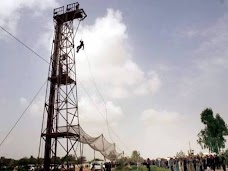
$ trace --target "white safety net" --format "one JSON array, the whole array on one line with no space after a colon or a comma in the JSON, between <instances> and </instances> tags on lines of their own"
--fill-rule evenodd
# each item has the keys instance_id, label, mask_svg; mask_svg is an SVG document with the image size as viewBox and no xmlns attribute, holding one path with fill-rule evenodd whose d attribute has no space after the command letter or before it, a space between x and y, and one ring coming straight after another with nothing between
<instances>
[{"instance_id":1,"label":"white safety net","mask_svg":"<svg viewBox=\"0 0 228 171\"><path fill-rule=\"evenodd\" d=\"M68 133L72 140L75 140L80 142L84 144L87 144L93 149L100 152L103 156L111 161L112 161L118 158L121 154L116 151L115 144L113 143L108 142L104 137L103 134L97 137L92 137L87 134L80 126L76 125L72 125L67 128L66 126L59 127L58 130L59 133L68 132Z\"/></svg>"}]
</instances>

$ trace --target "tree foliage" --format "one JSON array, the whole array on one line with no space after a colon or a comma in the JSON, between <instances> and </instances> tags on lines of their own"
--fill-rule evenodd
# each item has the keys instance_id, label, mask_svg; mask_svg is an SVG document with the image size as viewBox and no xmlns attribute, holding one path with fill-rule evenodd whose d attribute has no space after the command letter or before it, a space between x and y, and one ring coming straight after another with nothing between
<instances>
[{"instance_id":1,"label":"tree foliage","mask_svg":"<svg viewBox=\"0 0 228 171\"><path fill-rule=\"evenodd\" d=\"M42 164L44 160L43 158L36 158L32 156L29 157L31 158L25 157L24 157L18 160L15 160L10 158L6 158L2 156L1 158L0 156L0 171L4 170L3 169L3 167L7 167L8 170L14 170L12 169L16 166L26 166L31 165ZM73 155L69 155L68 157L64 156L65 157L54 157L54 155L51 159L51 164L55 164L53 163L59 164L59 165L67 162L67 161L72 164L80 164L82 160L83 163L86 162L86 157L84 156L80 156L76 159L77 158Z\"/></svg>"},{"instance_id":2,"label":"tree foliage","mask_svg":"<svg viewBox=\"0 0 228 171\"><path fill-rule=\"evenodd\" d=\"M177 152L176 156L177 158L181 158L186 156L184 152L182 150L179 152Z\"/></svg>"},{"instance_id":3,"label":"tree foliage","mask_svg":"<svg viewBox=\"0 0 228 171\"><path fill-rule=\"evenodd\" d=\"M117 162L120 166L125 166L130 162L130 158L128 157L124 157L122 156L121 158L117 159L116 163Z\"/></svg>"},{"instance_id":4,"label":"tree foliage","mask_svg":"<svg viewBox=\"0 0 228 171\"><path fill-rule=\"evenodd\" d=\"M208 108L207 108L201 112L201 121L205 126L205 128L200 131L198 135L198 139L197 141L201 146L204 149L209 149L210 152L214 152L218 154L221 150L221 149L225 148L225 144L226 140L225 140L224 136L228 134L228 130L227 126L225 122L219 114L215 114L217 115L214 117L212 109Z\"/></svg>"},{"instance_id":5,"label":"tree foliage","mask_svg":"<svg viewBox=\"0 0 228 171\"><path fill-rule=\"evenodd\" d=\"M136 150L135 149L132 153L130 160L130 162L135 163L144 161L143 160L141 156L140 158L140 152Z\"/></svg>"},{"instance_id":6,"label":"tree foliage","mask_svg":"<svg viewBox=\"0 0 228 171\"><path fill-rule=\"evenodd\" d=\"M13 159L2 157L0 159L0 170L2 170L3 166L7 166L11 168L12 168L17 165L18 165L18 161L17 161Z\"/></svg>"},{"instance_id":7,"label":"tree foliage","mask_svg":"<svg viewBox=\"0 0 228 171\"><path fill-rule=\"evenodd\" d=\"M76 161L76 164L81 164L82 162L82 164L86 162L87 161L85 156L79 156Z\"/></svg>"},{"instance_id":8,"label":"tree foliage","mask_svg":"<svg viewBox=\"0 0 228 171\"><path fill-rule=\"evenodd\" d=\"M71 163L76 163L76 157L74 155L70 154L67 156L65 156L61 158L61 163L67 162L67 161Z\"/></svg>"}]
</instances>

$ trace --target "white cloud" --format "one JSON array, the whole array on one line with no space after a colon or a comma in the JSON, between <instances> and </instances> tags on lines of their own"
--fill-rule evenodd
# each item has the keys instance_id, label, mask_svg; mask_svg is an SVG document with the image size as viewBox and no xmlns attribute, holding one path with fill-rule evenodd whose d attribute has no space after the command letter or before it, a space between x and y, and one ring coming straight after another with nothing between
<instances>
[{"instance_id":1,"label":"white cloud","mask_svg":"<svg viewBox=\"0 0 228 171\"><path fill-rule=\"evenodd\" d=\"M144 142L144 146L141 150L144 155L150 157L167 157L175 155L178 151L182 150L186 153L189 147L188 145L190 141L196 151L196 152L200 151L200 146L196 144L197 134L199 132L200 128L199 124L196 124L196 119L199 120L195 115L191 115L193 116L177 113L178 112L159 111L151 108L146 110L142 112L141 116L142 124L143 122L144 132L140 140ZM144 149L151 149L153 154L149 151Z\"/></svg>"},{"instance_id":2,"label":"white cloud","mask_svg":"<svg viewBox=\"0 0 228 171\"><path fill-rule=\"evenodd\" d=\"M218 20L214 25L201 31L201 35L202 35L204 39L201 44L199 48L196 50L195 54L196 54L198 58L196 61L198 64L199 68L205 71L207 71L211 69L213 71L228 69L228 57L227 59L228 52L227 48L228 42L228 33L227 28L228 30L228 23L227 25L228 20L228 16L226 15Z\"/></svg>"},{"instance_id":3,"label":"white cloud","mask_svg":"<svg viewBox=\"0 0 228 171\"><path fill-rule=\"evenodd\" d=\"M177 32L178 35L183 38L188 38L189 39L194 38L199 35L199 30L194 28L184 28L186 29L182 29L178 31Z\"/></svg>"},{"instance_id":4,"label":"white cloud","mask_svg":"<svg viewBox=\"0 0 228 171\"><path fill-rule=\"evenodd\" d=\"M228 42L228 16L227 14L222 17L218 18L217 21L206 27L190 28L180 31L179 30L180 35L184 38L190 37L191 38L195 38L191 41L196 41L199 45L192 54L194 57L196 63L201 70L209 71L210 70L215 71L216 68L220 70L226 68L228 68L228 57L227 59L228 52L227 48Z\"/></svg>"},{"instance_id":5,"label":"white cloud","mask_svg":"<svg viewBox=\"0 0 228 171\"><path fill-rule=\"evenodd\" d=\"M159 126L164 125L168 125L166 124L172 125L176 125L177 122L180 122L184 120L183 115L179 114L175 112L159 111L157 111L153 109L147 109L149 110L145 110L142 114L142 120L146 127L151 127L159 125Z\"/></svg>"},{"instance_id":6,"label":"white cloud","mask_svg":"<svg viewBox=\"0 0 228 171\"><path fill-rule=\"evenodd\" d=\"M179 77L178 80L179 82L174 86L178 86L178 96L180 101L190 103L195 109L197 105L203 108L209 106L221 106L224 100L224 90L228 82L224 78L226 73L228 69L228 52L227 48L228 44L228 15L226 14L223 16L218 18L217 20L207 24L207 26L193 26L185 31L186 34L179 34L185 38L181 40L183 44L186 43L189 45L194 47L194 49L190 49L186 61L188 61L188 65L184 68L180 68L183 73L183 77ZM186 39L188 36L188 32L193 32L191 39ZM213 99L218 99L222 101L220 102L215 100Z\"/></svg>"},{"instance_id":7,"label":"white cloud","mask_svg":"<svg viewBox=\"0 0 228 171\"><path fill-rule=\"evenodd\" d=\"M44 107L44 97L42 96L43 97L39 97L36 101L36 102L32 104L29 111L32 115L36 116L40 116L39 117L43 115Z\"/></svg>"},{"instance_id":8,"label":"white cloud","mask_svg":"<svg viewBox=\"0 0 228 171\"><path fill-rule=\"evenodd\" d=\"M29 107L27 112L32 116L36 117L40 117L40 119L42 115L43 117L44 103L44 98L46 97L42 96L38 96L35 100ZM19 100L20 104L23 109L26 109L28 106L30 102L28 101L29 100L23 97L22 96Z\"/></svg>"},{"instance_id":9,"label":"white cloud","mask_svg":"<svg viewBox=\"0 0 228 171\"><path fill-rule=\"evenodd\" d=\"M45 48L45 51L46 49L49 53L51 51L52 43L53 43L54 31L54 23L50 22L51 23L47 23L44 27L41 35L40 35L38 40L36 44L36 48L40 47L41 48Z\"/></svg>"},{"instance_id":10,"label":"white cloud","mask_svg":"<svg viewBox=\"0 0 228 171\"><path fill-rule=\"evenodd\" d=\"M161 82L159 78L158 74L152 71L148 73L146 79L143 81L141 83L134 92L134 94L139 95L145 95L148 91L152 93L152 94L157 92L159 89L161 85Z\"/></svg>"},{"instance_id":11,"label":"white cloud","mask_svg":"<svg viewBox=\"0 0 228 171\"><path fill-rule=\"evenodd\" d=\"M32 14L37 13L44 10L58 6L56 0L13 0L2 1L4 0L0 1L0 25L2 26L9 31L14 34L16 33L16 27L19 20L22 14L21 10L27 9L31 9L31 12Z\"/></svg>"},{"instance_id":12,"label":"white cloud","mask_svg":"<svg viewBox=\"0 0 228 171\"><path fill-rule=\"evenodd\" d=\"M100 101L96 96L92 97L93 101L93 102L88 98L90 97L81 97L79 100L79 112L80 126L81 124L84 130L90 135L98 136L103 133L105 135L107 139L110 139L107 127L107 121L108 119L108 124L111 128L117 129L118 125L118 123L123 117L123 113L122 109L111 101L107 101L106 104L106 108L104 104L104 103ZM44 105L44 96L40 96L32 103L27 112L31 117L37 119L41 119L43 115ZM22 97L19 99L22 110L24 110L29 105L29 101L26 98ZM60 117L60 124L65 123L65 121L61 119L63 117ZM45 113L45 121L47 116ZM107 115L106 117L106 113L107 111Z\"/></svg>"},{"instance_id":13,"label":"white cloud","mask_svg":"<svg viewBox=\"0 0 228 171\"><path fill-rule=\"evenodd\" d=\"M91 76L86 57L87 56L89 59L93 73L93 74L98 85L102 90L102 92L106 97L113 98L124 98L133 96L138 95L152 94L157 92L160 88L161 82L158 75L155 71L150 71L149 73L145 73L134 61L133 56L131 52L131 45L128 39L127 28L123 21L122 16L120 11L115 11L109 8L106 16L101 18L97 18L94 25L88 25L79 30L78 39L82 37L85 43L85 50L86 54L82 50L77 55L78 76L82 82L87 84L91 81ZM77 39L76 44L79 43Z\"/></svg>"},{"instance_id":14,"label":"white cloud","mask_svg":"<svg viewBox=\"0 0 228 171\"><path fill-rule=\"evenodd\" d=\"M22 96L19 100L19 101L22 106L26 106L28 103L27 99L23 97Z\"/></svg>"},{"instance_id":15,"label":"white cloud","mask_svg":"<svg viewBox=\"0 0 228 171\"><path fill-rule=\"evenodd\" d=\"M89 98L83 97L79 99L79 106L80 122L84 129L88 131L88 134L94 135L98 135L103 133L108 136L107 128L106 115L106 110L107 108L107 115L108 125L111 127L115 127L115 129L118 125L118 122L122 119L123 115L123 112L121 108L113 103L114 102L108 101L106 103L106 108L105 106L103 102L99 102L98 98L93 98L93 103Z\"/></svg>"}]
</instances>

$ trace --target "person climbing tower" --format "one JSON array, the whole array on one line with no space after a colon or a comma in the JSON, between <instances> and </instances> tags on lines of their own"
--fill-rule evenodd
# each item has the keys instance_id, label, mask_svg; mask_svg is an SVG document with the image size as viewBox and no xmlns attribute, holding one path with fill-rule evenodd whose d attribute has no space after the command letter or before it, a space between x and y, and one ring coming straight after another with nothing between
<instances>
[{"instance_id":1,"label":"person climbing tower","mask_svg":"<svg viewBox=\"0 0 228 171\"><path fill-rule=\"evenodd\" d=\"M82 47L84 51L84 43L81 39L80 41L80 45L78 46L77 47L77 54Z\"/></svg>"}]
</instances>

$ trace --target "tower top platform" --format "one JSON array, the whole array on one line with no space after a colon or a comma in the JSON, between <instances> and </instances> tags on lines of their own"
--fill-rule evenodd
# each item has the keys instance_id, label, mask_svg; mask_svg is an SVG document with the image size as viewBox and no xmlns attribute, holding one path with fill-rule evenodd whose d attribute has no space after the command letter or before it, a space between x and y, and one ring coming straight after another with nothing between
<instances>
[{"instance_id":1,"label":"tower top platform","mask_svg":"<svg viewBox=\"0 0 228 171\"><path fill-rule=\"evenodd\" d=\"M66 9L64 9L64 6L57 8L55 8L53 13L53 17L58 23L62 23L74 20L75 19L79 19L80 21L84 20L87 16L84 10L79 8L79 4L77 1L76 3L68 4L66 7Z\"/></svg>"}]
</instances>

